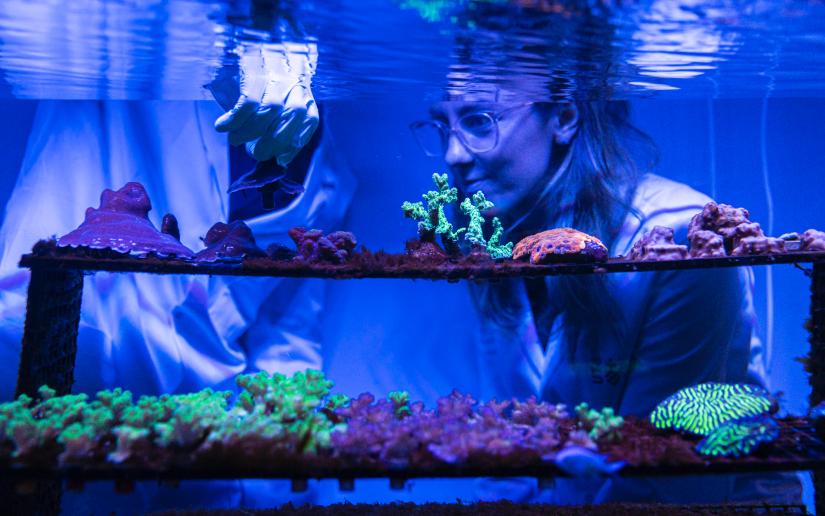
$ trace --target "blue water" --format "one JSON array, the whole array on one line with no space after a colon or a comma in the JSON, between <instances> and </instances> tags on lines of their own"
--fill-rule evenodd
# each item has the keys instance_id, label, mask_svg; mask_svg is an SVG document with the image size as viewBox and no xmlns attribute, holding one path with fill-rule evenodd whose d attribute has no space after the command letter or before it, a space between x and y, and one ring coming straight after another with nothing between
<instances>
[{"instance_id":1,"label":"blue water","mask_svg":"<svg viewBox=\"0 0 825 516\"><path fill-rule=\"evenodd\" d=\"M245 36L276 40L285 36L317 43L320 57L313 87L343 155L360 183L345 225L370 247L400 251L411 226L403 217L384 217L376 224L376 213L398 213L397 199L411 197L429 188L429 174L444 167L441 160L422 157L406 126L426 116L430 101L441 97L452 76L471 65L494 81L524 80L525 97L540 97L545 85L563 78L571 95L630 99L636 123L657 142L661 156L658 172L732 205L743 206L772 234L825 227L823 192L825 121L825 3L813 1L689 1L625 2L633 5L586 19L570 9L567 13L524 17L513 23L451 17L450 5L469 6L471 1L351 0L283 2L301 26L246 17L242 2L121 0L76 2L5 0L0 4L0 112L5 123L0 124L0 206L5 204L17 177L38 99L212 100L203 87L223 64L233 61L224 50L242 26ZM808 279L792 266L756 267L756 300L760 338L773 344L770 368L771 389L784 392L783 406L788 412L803 413L807 410L808 378L796 360L807 352ZM345 309L353 294L378 300L383 281L333 284L330 305ZM443 301L462 295L455 284L415 284ZM334 378L345 392L357 392L362 377L355 373ZM456 40L470 50L468 55L456 50Z\"/></svg>"},{"instance_id":2,"label":"blue water","mask_svg":"<svg viewBox=\"0 0 825 516\"><path fill-rule=\"evenodd\" d=\"M594 15L585 15L574 5L610 5L614 2L547 2L552 12L522 14L514 19L498 16L499 0L336 0L282 1L280 16L263 16L249 9L250 1L178 0L90 0L64 3L53 0L5 0L0 6L0 98L209 99L202 87L227 59L225 48L238 33L262 40L296 39L317 42L321 57L314 87L319 99L441 96L448 72L459 71L469 63L496 78L527 77L538 85L563 77L574 82L577 95L624 97L703 97L822 96L825 77L825 5L817 1L684 1L671 0L618 2L622 7L596 10Z\"/></svg>"}]
</instances>

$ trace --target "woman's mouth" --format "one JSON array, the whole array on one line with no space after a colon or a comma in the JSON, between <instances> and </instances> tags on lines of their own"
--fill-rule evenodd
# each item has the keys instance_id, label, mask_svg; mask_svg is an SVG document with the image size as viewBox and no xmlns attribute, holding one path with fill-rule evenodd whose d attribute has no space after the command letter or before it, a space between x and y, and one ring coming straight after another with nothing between
<instances>
[{"instance_id":1,"label":"woman's mouth","mask_svg":"<svg viewBox=\"0 0 825 516\"><path fill-rule=\"evenodd\" d=\"M465 181L465 189L467 194L470 195L474 194L477 190L482 190L484 186L488 186L486 178L477 178L470 180ZM488 191L484 193L489 193Z\"/></svg>"}]
</instances>

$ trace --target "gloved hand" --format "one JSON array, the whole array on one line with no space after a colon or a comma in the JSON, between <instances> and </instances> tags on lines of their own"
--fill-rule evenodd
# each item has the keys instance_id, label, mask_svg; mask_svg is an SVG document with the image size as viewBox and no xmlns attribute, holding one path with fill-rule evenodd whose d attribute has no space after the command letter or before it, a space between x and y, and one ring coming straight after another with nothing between
<instances>
[{"instance_id":1,"label":"gloved hand","mask_svg":"<svg viewBox=\"0 0 825 516\"><path fill-rule=\"evenodd\" d=\"M319 122L319 113L310 88L317 61L317 46L311 43L271 43L243 42L238 49L240 57L240 95L234 107L216 120L215 127L219 132L228 132L230 144L235 145L246 144L248 153L258 161L276 159L278 164L285 167L311 138ZM213 89L213 93L217 99L221 94Z\"/></svg>"}]
</instances>

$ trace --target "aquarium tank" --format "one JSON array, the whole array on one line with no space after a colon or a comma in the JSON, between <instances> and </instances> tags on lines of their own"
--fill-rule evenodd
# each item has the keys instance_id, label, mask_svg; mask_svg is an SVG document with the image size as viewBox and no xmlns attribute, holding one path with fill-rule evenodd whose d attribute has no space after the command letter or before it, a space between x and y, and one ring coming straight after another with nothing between
<instances>
[{"instance_id":1,"label":"aquarium tank","mask_svg":"<svg viewBox=\"0 0 825 516\"><path fill-rule=\"evenodd\" d=\"M0 496L14 514L127 514L185 510L411 513L543 512L676 514L684 510L810 512L825 511L825 405L825 153L825 3L811 0L168 0L2 0L0 15Z\"/></svg>"}]
</instances>

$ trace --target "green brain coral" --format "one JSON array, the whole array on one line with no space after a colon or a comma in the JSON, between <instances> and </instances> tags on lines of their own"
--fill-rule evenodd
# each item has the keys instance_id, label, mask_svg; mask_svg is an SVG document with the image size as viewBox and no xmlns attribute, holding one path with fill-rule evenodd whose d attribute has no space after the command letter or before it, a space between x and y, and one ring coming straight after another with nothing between
<instances>
[{"instance_id":1,"label":"green brain coral","mask_svg":"<svg viewBox=\"0 0 825 516\"><path fill-rule=\"evenodd\" d=\"M749 454L761 445L771 442L778 438L780 431L778 423L768 416L759 416L759 417L739 419L725 423L714 430L698 444L696 448L697 452L703 455L731 457L738 457Z\"/></svg>"},{"instance_id":2,"label":"green brain coral","mask_svg":"<svg viewBox=\"0 0 825 516\"><path fill-rule=\"evenodd\" d=\"M774 402L766 390L754 385L742 384L705 383L680 390L659 404L651 414L650 421L656 428L677 430L705 436L728 421L771 413Z\"/></svg>"}]
</instances>

